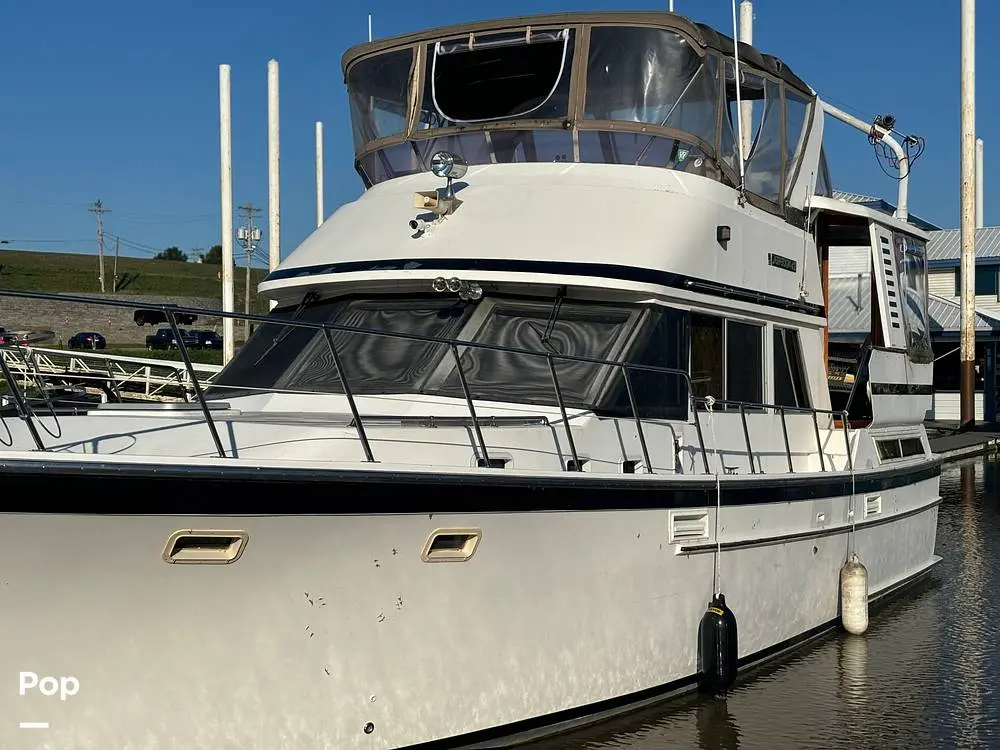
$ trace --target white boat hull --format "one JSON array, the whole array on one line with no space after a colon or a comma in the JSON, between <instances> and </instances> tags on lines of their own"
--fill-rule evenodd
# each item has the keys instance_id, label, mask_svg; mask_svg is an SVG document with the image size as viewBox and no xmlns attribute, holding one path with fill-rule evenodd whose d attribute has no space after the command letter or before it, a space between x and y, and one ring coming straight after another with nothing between
<instances>
[{"instance_id":1,"label":"white boat hull","mask_svg":"<svg viewBox=\"0 0 1000 750\"><path fill-rule=\"evenodd\" d=\"M670 509L314 515L357 504L330 484L297 485L316 512L281 515L284 497L270 497L274 515L208 517L142 513L143 496L115 497L136 514L6 513L0 516L0 622L9 647L0 651L0 671L11 685L21 672L76 679L80 690L64 700L32 690L5 701L7 719L0 727L0 747L147 750L165 747L264 748L399 748L437 741L447 748L551 727L693 687L697 663L697 627L713 591L714 543L671 544ZM838 615L839 571L848 550L850 496L726 506L726 493L736 480L722 480L721 588L738 620L740 659L762 657L834 623ZM913 578L936 562L937 473L882 492L879 518L858 521L856 548L868 571L871 596ZM187 529L244 529L250 538L237 562L225 565L170 565L161 558L169 535ZM458 563L424 563L420 552L431 531L445 528L479 528L482 536L472 559ZM235 481L231 489L257 507L264 487ZM412 505L435 508L434 484L414 490ZM580 506L590 505L589 478L578 478ZM157 508L162 494L150 476L149 506ZM379 494L406 490L373 484L371 500L377 506ZM197 480L171 488L197 496ZM48 729L19 729L19 722L48 722ZM93 497L102 484L83 482L78 488ZM667 499L672 480L656 481Z\"/></svg>"}]
</instances>

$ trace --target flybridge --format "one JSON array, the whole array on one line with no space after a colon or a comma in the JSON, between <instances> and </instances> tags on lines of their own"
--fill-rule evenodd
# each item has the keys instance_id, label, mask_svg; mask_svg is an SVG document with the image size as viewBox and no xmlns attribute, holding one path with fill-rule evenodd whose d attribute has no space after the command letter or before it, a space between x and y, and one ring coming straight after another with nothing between
<instances>
[{"instance_id":1,"label":"flybridge","mask_svg":"<svg viewBox=\"0 0 1000 750\"><path fill-rule=\"evenodd\" d=\"M435 155L454 154L470 165L525 162L613 164L664 168L708 177L734 188L745 186L748 201L797 224L816 183L820 157L820 134L813 90L778 59L741 44L738 53L731 38L671 13L565 13L561 14L497 20L433 30L354 47L344 55L344 71L350 99L357 170L367 186L430 169ZM741 101L753 107L748 152L741 170L738 132ZM734 70L739 57L740 85Z\"/></svg>"}]
</instances>

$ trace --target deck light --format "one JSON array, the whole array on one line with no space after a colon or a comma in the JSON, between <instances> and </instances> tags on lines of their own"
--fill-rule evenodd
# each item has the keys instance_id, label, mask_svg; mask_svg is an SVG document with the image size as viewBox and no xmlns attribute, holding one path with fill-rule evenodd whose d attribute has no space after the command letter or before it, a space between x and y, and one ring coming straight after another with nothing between
<instances>
[{"instance_id":1,"label":"deck light","mask_svg":"<svg viewBox=\"0 0 1000 750\"><path fill-rule=\"evenodd\" d=\"M431 163L430 170L436 176L443 179L459 179L466 174L468 167L467 163L460 156L442 151L434 154L431 158Z\"/></svg>"}]
</instances>

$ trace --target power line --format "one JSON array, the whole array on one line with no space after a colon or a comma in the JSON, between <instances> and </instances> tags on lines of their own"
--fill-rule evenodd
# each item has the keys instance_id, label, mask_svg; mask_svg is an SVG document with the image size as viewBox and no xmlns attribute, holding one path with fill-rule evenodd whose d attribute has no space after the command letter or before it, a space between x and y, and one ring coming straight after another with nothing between
<instances>
[{"instance_id":1,"label":"power line","mask_svg":"<svg viewBox=\"0 0 1000 750\"><path fill-rule=\"evenodd\" d=\"M88 210L96 214L97 218L97 237L99 260L99 277L101 293L105 293L104 256L103 214L111 211L103 206L102 202L99 198Z\"/></svg>"}]
</instances>

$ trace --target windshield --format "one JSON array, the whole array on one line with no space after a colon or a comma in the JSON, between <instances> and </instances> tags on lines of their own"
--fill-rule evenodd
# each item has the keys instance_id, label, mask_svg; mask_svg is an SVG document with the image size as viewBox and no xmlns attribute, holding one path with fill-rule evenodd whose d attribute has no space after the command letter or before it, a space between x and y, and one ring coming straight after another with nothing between
<instances>
[{"instance_id":1,"label":"windshield","mask_svg":"<svg viewBox=\"0 0 1000 750\"><path fill-rule=\"evenodd\" d=\"M410 83L413 54L412 49L403 49L362 60L352 67L347 78L354 144L356 150L360 151L370 142L391 136L405 134L407 127L408 92Z\"/></svg>"},{"instance_id":2,"label":"windshield","mask_svg":"<svg viewBox=\"0 0 1000 750\"><path fill-rule=\"evenodd\" d=\"M321 330L284 326L280 321L296 317L294 307L275 311L276 322L262 325L211 385L210 398L225 398L261 390L324 393L343 393L342 374L355 395L423 394L465 399L465 393L456 367L455 352L459 357L471 397L480 401L558 406L549 359L550 354L565 406L624 416L632 414L620 369L581 359L616 360L624 357L635 364L678 369L686 368L686 314L672 309L555 299L499 297L470 302L436 296L333 299L303 307L297 320L412 336L408 338L339 329L331 334L345 372L338 372L328 339ZM631 375L634 393L643 415L650 418L686 418L687 394L682 377L636 370ZM426 339L455 339L483 346L452 345Z\"/></svg>"}]
</instances>

